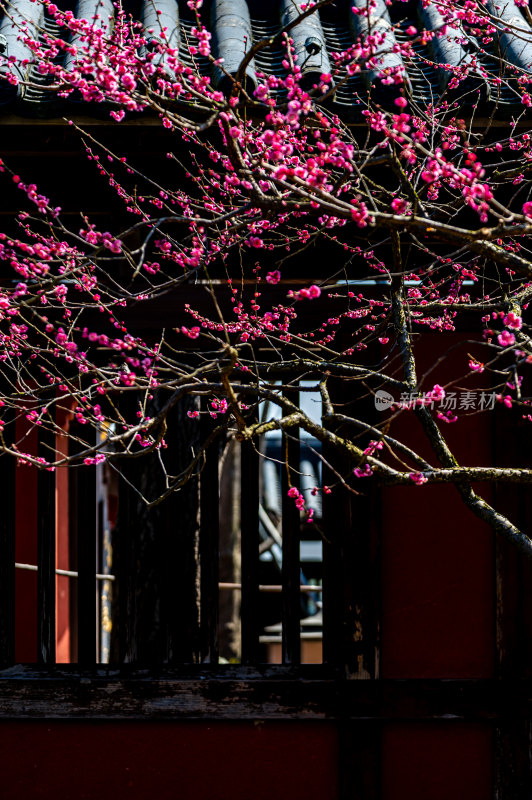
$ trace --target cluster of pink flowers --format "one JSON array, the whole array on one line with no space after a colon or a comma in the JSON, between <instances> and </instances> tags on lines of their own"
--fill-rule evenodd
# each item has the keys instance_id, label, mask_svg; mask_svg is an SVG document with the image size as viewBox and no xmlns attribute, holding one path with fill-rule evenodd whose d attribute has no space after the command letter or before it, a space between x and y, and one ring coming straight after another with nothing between
<instances>
[{"instance_id":1,"label":"cluster of pink flowers","mask_svg":"<svg viewBox=\"0 0 532 800\"><path fill-rule=\"evenodd\" d=\"M358 478L369 477L373 475L373 471L369 464L365 463L363 467L357 467L353 470L353 474Z\"/></svg>"},{"instance_id":2,"label":"cluster of pink flowers","mask_svg":"<svg viewBox=\"0 0 532 800\"><path fill-rule=\"evenodd\" d=\"M312 299L318 298L321 294L321 290L319 286L314 284L306 288L296 291L291 290L287 293L289 297L297 300Z\"/></svg>"},{"instance_id":3,"label":"cluster of pink flowers","mask_svg":"<svg viewBox=\"0 0 532 800\"><path fill-rule=\"evenodd\" d=\"M96 465L105 462L106 457L103 453L99 453L92 457L87 457L83 460L85 465Z\"/></svg>"},{"instance_id":4,"label":"cluster of pink flowers","mask_svg":"<svg viewBox=\"0 0 532 800\"><path fill-rule=\"evenodd\" d=\"M194 17L185 56L175 45L167 27L153 36L129 21L119 9L113 19L80 20L46 0L47 12L61 29L61 38L44 31L37 42L28 27L21 30L45 80L50 79L64 97L74 96L107 107L116 123L151 106L170 138L178 134L190 155L182 185L173 175L158 182L143 177L126 157L87 146L87 159L134 219L134 228L146 238L140 249L115 230L102 231L86 217L79 232L67 231L60 209L34 184L0 165L28 207L38 212L42 227L36 227L28 212L21 213L19 238L0 234L0 258L7 274L0 293L0 359L4 366L34 362L42 381L25 416L30 425L45 425L50 393L55 392L80 424L121 428L143 448L153 444L147 419L122 420L111 410L113 393L136 389L146 395L162 384L175 389L176 374L183 369L179 346L190 355L195 346L181 338L211 342L225 368L229 346L248 356L255 343L284 358L299 356L335 364L351 363L375 342L390 344L382 358L395 351L396 335L390 315L389 286L394 277L385 230L398 231L406 264L410 245L419 257L408 276L404 310L417 333L425 329L443 334L454 329L454 305L491 304L517 289L514 267L527 256L520 237L532 218L532 202L525 199L527 170L532 162L532 138L513 130L505 142L483 147L486 153L508 150L520 163L512 178L519 200L502 212L492 166L447 99L418 112L410 97L403 66L380 69L382 49L390 43L390 28L370 25L376 4L352 8L354 16L369 23L368 31L342 53L333 53L330 70L319 72L311 88L289 35L283 38L282 70L276 75L257 74L256 83L223 94L197 66L197 56L214 60L200 0L186 2ZM184 325L178 308L170 337L156 345L128 332L126 309L197 278L212 289L230 277L238 253L243 265L220 289L231 311L223 316L184 307L195 324ZM482 284L483 255L458 256L462 264L432 245L449 237L455 247L448 214L473 209L480 223L499 220L499 229L484 239L500 259L502 290ZM328 104L337 86L362 71L379 73L379 82L395 94L395 107L368 106L362 110L368 134L366 144L354 137ZM505 350L524 340L522 315L496 311L497 325L486 329L484 344L502 361L515 358L517 366L530 363L528 350ZM270 299L275 292L265 288L296 277L295 285L303 285L300 267L315 242L331 247L331 264L324 263L318 281L287 292L290 301L323 299L314 305ZM440 8L446 25L462 25L481 42L495 34L495 20L470 1ZM422 46L446 33L420 30L410 24L392 46L393 53L412 61L418 57L411 41ZM353 475L360 478L372 476L383 441L371 441ZM432 406L445 400L446 390L438 384L412 404ZM215 397L203 413L230 420L227 399ZM195 107L213 127L214 135L208 136L182 110ZM373 181L375 165L400 176L390 189ZM467 78L469 66L448 67L451 89ZM513 81L526 104L530 100L528 75ZM288 493L300 511L306 507L302 493L293 487ZM469 370L487 375L486 364L469 356ZM457 421L451 410L435 415L443 424ZM85 458L85 464L99 464L107 457L101 452ZM408 475L418 486L428 480L420 471ZM291 256L301 251L297 276L291 269ZM132 270L121 286L115 269ZM173 151L167 154L172 168L180 165ZM202 375L190 392L201 394ZM500 395L501 404L512 405L511 395ZM353 281L373 286L360 292ZM483 69L475 56L471 69ZM197 419L201 412L192 410L187 417ZM208 397L224 390L210 387ZM330 309L316 322L321 307ZM102 327L91 321L101 315Z\"/></svg>"},{"instance_id":5,"label":"cluster of pink flowers","mask_svg":"<svg viewBox=\"0 0 532 800\"><path fill-rule=\"evenodd\" d=\"M300 491L295 487L291 487L287 493L290 498L294 499L295 504L297 509L300 511L304 509L305 505L304 497Z\"/></svg>"}]
</instances>

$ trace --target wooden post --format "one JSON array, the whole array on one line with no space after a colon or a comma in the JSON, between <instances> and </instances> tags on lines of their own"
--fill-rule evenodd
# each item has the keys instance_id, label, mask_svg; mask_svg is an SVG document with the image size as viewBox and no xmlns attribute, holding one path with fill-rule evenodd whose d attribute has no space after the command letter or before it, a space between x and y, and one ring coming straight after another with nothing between
<instances>
[{"instance_id":1,"label":"wooden post","mask_svg":"<svg viewBox=\"0 0 532 800\"><path fill-rule=\"evenodd\" d=\"M210 663L218 663L218 627L219 605L218 601L219 549L219 450L218 441L208 447L205 454L206 461L201 474L200 485L200 521L199 544L200 574L200 661ZM212 429L211 419L202 417L202 441Z\"/></svg>"},{"instance_id":2,"label":"wooden post","mask_svg":"<svg viewBox=\"0 0 532 800\"><path fill-rule=\"evenodd\" d=\"M517 681L532 678L532 562L502 537L495 537L496 561L496 678ZM509 718L496 724L494 740L494 800L528 800L532 795L532 731L531 720ZM530 467L532 436L529 422L522 419L520 410L503 408L496 411L494 418L494 462L501 466ZM530 533L532 522L532 506L529 487L509 484L495 484L495 506L523 531Z\"/></svg>"},{"instance_id":3,"label":"wooden post","mask_svg":"<svg viewBox=\"0 0 532 800\"><path fill-rule=\"evenodd\" d=\"M323 486L333 487L330 494L323 493L323 621L324 661L337 667L340 679L376 680L379 676L380 612L380 597L379 502L377 490L371 478L363 478L354 484L353 470L356 465L335 450L333 445L325 445L323 451L325 461L331 466L323 466ZM347 719L339 721L339 768L341 800L378 800L380 796L380 764L382 745L382 728L380 722L363 724ZM330 381L329 389L333 403L345 403L346 385L340 381ZM362 418L372 418L371 398L364 402L366 415ZM349 432L339 429L338 434L349 436ZM348 487L354 488L357 493L350 492Z\"/></svg>"},{"instance_id":4,"label":"wooden post","mask_svg":"<svg viewBox=\"0 0 532 800\"><path fill-rule=\"evenodd\" d=\"M76 470L77 488L77 542L78 564L78 661L80 665L89 666L96 663L97 645L97 589L95 576L97 571L97 521L96 466L83 466Z\"/></svg>"},{"instance_id":5,"label":"wooden post","mask_svg":"<svg viewBox=\"0 0 532 800\"><path fill-rule=\"evenodd\" d=\"M284 460L281 483L282 499L282 648L282 661L286 664L299 665L301 660L300 633L300 610L301 606L300 587L300 513L295 503L295 498L288 496L289 488L299 490L300 484L299 476L300 464L299 432L296 430L282 436L282 456Z\"/></svg>"},{"instance_id":6,"label":"wooden post","mask_svg":"<svg viewBox=\"0 0 532 800\"><path fill-rule=\"evenodd\" d=\"M55 628L56 610L55 603L56 587L55 564L55 473L42 468L38 474L38 584L37 653L39 663L48 666L55 664ZM53 462L55 453L55 433L39 427L39 441L38 450L39 456Z\"/></svg>"},{"instance_id":7,"label":"wooden post","mask_svg":"<svg viewBox=\"0 0 532 800\"><path fill-rule=\"evenodd\" d=\"M0 518L0 668L12 666L15 659L15 511L15 459L11 456L4 454L0 456L0 478L3 500ZM3 415L4 429L4 438L9 445L13 435L12 430L15 424L13 412L9 411Z\"/></svg>"},{"instance_id":8,"label":"wooden post","mask_svg":"<svg viewBox=\"0 0 532 800\"><path fill-rule=\"evenodd\" d=\"M259 456L252 443L247 441L242 443L241 458L242 469L241 480L241 525L242 587L241 602L242 664L256 664L258 657L259 631L257 610L258 606L259 558Z\"/></svg>"}]
</instances>

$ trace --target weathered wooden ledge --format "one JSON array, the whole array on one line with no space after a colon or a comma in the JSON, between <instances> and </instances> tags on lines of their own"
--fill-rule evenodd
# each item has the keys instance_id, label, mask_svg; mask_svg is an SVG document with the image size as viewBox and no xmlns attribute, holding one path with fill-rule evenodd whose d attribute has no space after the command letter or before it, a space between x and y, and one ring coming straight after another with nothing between
<instances>
[{"instance_id":1,"label":"weathered wooden ledge","mask_svg":"<svg viewBox=\"0 0 532 800\"><path fill-rule=\"evenodd\" d=\"M19 666L0 671L0 719L74 718L101 719L257 719L412 721L480 720L497 722L532 718L532 680L350 680L342 677L333 669L312 666L295 669L280 667L249 668L232 666L207 670L202 667L160 671L132 669L117 670L102 668L80 671L74 666L43 671L30 666Z\"/></svg>"}]
</instances>

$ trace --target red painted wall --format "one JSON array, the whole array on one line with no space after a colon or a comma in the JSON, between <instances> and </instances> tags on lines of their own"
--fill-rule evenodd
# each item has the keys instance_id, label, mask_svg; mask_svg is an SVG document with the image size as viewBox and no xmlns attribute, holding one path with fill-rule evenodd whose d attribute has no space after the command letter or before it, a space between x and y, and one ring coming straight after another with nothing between
<instances>
[{"instance_id":1,"label":"red painted wall","mask_svg":"<svg viewBox=\"0 0 532 800\"><path fill-rule=\"evenodd\" d=\"M16 468L16 485L15 489L16 503L16 534L15 557L16 562L37 565L37 470L30 466L22 465ZM17 569L15 580L15 622L16 626L15 645L15 657L18 662L35 662L37 658L37 573L24 570ZM35 427L31 431L24 417L18 417L16 429L17 440L22 442L19 448L29 453L37 453L37 438Z\"/></svg>"},{"instance_id":2,"label":"red painted wall","mask_svg":"<svg viewBox=\"0 0 532 800\"><path fill-rule=\"evenodd\" d=\"M199 722L195 723L134 721L122 722L23 721L0 724L0 757L3 787L9 787L9 797L34 798L41 800L145 800L152 797L158 800L271 800L275 798L336 800L338 796L337 759L337 737L333 726L325 723L221 723Z\"/></svg>"},{"instance_id":3,"label":"red painted wall","mask_svg":"<svg viewBox=\"0 0 532 800\"><path fill-rule=\"evenodd\" d=\"M382 635L382 678L490 678L494 673L494 571L493 536L490 528L465 509L454 487L432 486L395 488L385 491L383 500Z\"/></svg>"},{"instance_id":4,"label":"red painted wall","mask_svg":"<svg viewBox=\"0 0 532 800\"><path fill-rule=\"evenodd\" d=\"M65 467L56 469L56 567L65 570L72 570L74 565L70 564L69 520L69 469ZM56 658L59 663L72 661L70 605L70 596L73 578L56 575ZM56 436L56 450L58 455L68 455L68 440L62 436ZM65 412L60 412L57 423L66 430L68 423L68 418Z\"/></svg>"},{"instance_id":5,"label":"red painted wall","mask_svg":"<svg viewBox=\"0 0 532 800\"><path fill-rule=\"evenodd\" d=\"M493 534L491 528L466 508L454 486L415 486L404 489L399 487L384 489L382 498L382 678L466 678L489 677L493 676L495 653L495 574ZM464 341L465 336L441 337L437 334L425 334L418 348L418 376L432 368L449 345L455 345L449 364L437 365L424 381L423 390L458 379L458 399L460 390L480 391L482 376L474 378L474 382L459 378L467 371L468 353L475 353L475 343ZM465 416L462 410L456 423L444 424L442 432L460 463L466 465L489 465L492 461L492 432L493 412ZM438 464L420 424L411 412L405 412L392 426L391 433L404 440L430 463ZM478 489L488 502L491 491L485 486Z\"/></svg>"},{"instance_id":6,"label":"red painted wall","mask_svg":"<svg viewBox=\"0 0 532 800\"><path fill-rule=\"evenodd\" d=\"M382 495L382 627L381 676L385 678L493 678L495 661L495 575L494 538L491 529L464 506L456 489L451 486L413 486L405 489L396 487L385 489ZM436 724L397 724L385 726L382 745L383 800L491 800L491 767L492 733L489 727L449 721ZM443 433L461 465L489 465L492 461L492 413L460 417L458 422L444 425ZM405 441L431 463L437 463L419 423L409 411L390 432ZM435 369L426 380L423 389L428 391L436 382L442 385L467 371L467 352L475 353L475 344L467 343L454 351L450 367ZM442 351L442 339L435 334L424 339L422 352L418 352L418 375L434 365ZM460 389L482 390L477 377L474 385L461 380ZM491 495L488 487L475 487L488 502Z\"/></svg>"},{"instance_id":7,"label":"red painted wall","mask_svg":"<svg viewBox=\"0 0 532 800\"><path fill-rule=\"evenodd\" d=\"M38 472L33 466L21 465L16 468L15 486L16 504L16 547L15 560L19 563L37 565L37 490ZM16 569L15 615L16 619L16 661L33 663L37 660L37 572ZM67 468L60 468L55 472L56 488L56 567L66 570L71 569L69 547L69 472ZM70 594L73 579L65 576L56 576L56 653L58 663L72 661L71 644ZM17 439L23 441L19 448L33 454L37 453L37 438L36 429L29 426L24 417L17 419ZM66 454L68 445L67 440L61 436L56 436L57 454ZM61 411L57 421L63 428L67 427L67 415Z\"/></svg>"},{"instance_id":8,"label":"red painted wall","mask_svg":"<svg viewBox=\"0 0 532 800\"><path fill-rule=\"evenodd\" d=\"M491 778L492 742L490 728L486 726L448 721L429 725L424 724L390 725L385 727L383 738L383 775L382 800L492 800Z\"/></svg>"}]
</instances>

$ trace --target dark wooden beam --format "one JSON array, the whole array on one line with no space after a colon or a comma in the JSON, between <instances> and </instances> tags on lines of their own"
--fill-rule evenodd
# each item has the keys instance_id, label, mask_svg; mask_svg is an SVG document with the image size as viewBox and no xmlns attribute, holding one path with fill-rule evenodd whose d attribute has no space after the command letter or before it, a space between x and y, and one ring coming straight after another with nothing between
<instances>
[{"instance_id":1,"label":"dark wooden beam","mask_svg":"<svg viewBox=\"0 0 532 800\"><path fill-rule=\"evenodd\" d=\"M532 719L532 681L496 680L389 680L365 681L343 680L326 667L308 665L297 669L272 665L261 670L227 665L227 669L185 668L171 672L95 670L80 671L73 668L41 670L21 665L0 673L0 718L90 717L94 718L283 719L355 721L438 721L451 725L461 721L476 721L499 727L520 726Z\"/></svg>"},{"instance_id":2,"label":"dark wooden beam","mask_svg":"<svg viewBox=\"0 0 532 800\"><path fill-rule=\"evenodd\" d=\"M339 780L340 800L381 800L382 752L382 723L378 721L366 720L360 721L344 720L338 726L339 752Z\"/></svg>"}]
</instances>

